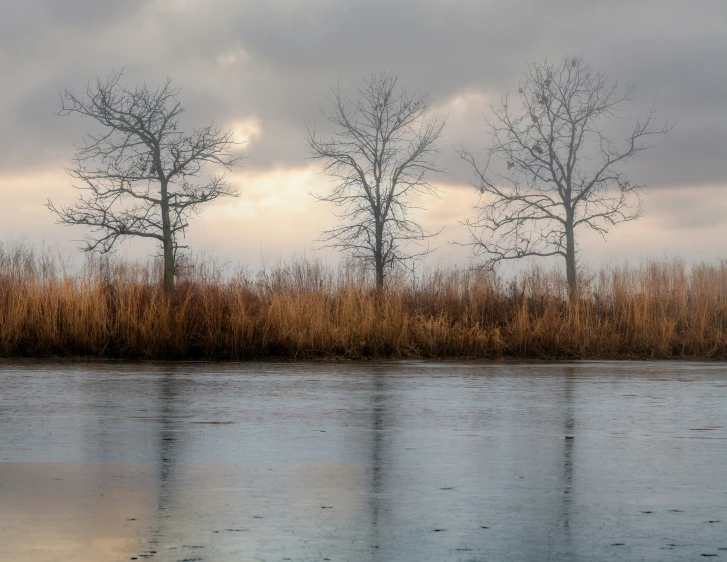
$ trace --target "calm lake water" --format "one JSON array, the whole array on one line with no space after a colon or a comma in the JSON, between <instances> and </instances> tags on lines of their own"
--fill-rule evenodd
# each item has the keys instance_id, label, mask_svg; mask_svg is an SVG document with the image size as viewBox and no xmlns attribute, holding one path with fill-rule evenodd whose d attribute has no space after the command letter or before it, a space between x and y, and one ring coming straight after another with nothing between
<instances>
[{"instance_id":1,"label":"calm lake water","mask_svg":"<svg viewBox=\"0 0 727 562\"><path fill-rule=\"evenodd\" d=\"M174 561L518 561L699 560L707 556L727 559L727 365L695 363L623 363L497 364L411 362L358 364L56 364L49 362L0 362L0 560L19 562L147 560Z\"/></svg>"}]
</instances>

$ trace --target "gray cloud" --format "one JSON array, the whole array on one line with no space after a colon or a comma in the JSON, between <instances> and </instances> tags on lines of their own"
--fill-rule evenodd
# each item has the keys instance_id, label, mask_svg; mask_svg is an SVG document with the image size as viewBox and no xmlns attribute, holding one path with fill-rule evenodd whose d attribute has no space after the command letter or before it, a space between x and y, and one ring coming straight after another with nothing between
<instances>
[{"instance_id":1,"label":"gray cloud","mask_svg":"<svg viewBox=\"0 0 727 562\"><path fill-rule=\"evenodd\" d=\"M707 229L727 225L727 199L723 196L722 189L716 188L704 188L692 187L687 189L665 189L652 192L648 202L649 209L654 219L665 228L682 230Z\"/></svg>"},{"instance_id":2,"label":"gray cloud","mask_svg":"<svg viewBox=\"0 0 727 562\"><path fill-rule=\"evenodd\" d=\"M636 115L654 106L666 120L678 122L673 133L631 167L637 181L657 186L725 183L727 172L727 28L727 4L722 0L659 0L591 2L580 0L512 0L508 2L469 0L247 0L96 2L92 0L51 0L23 2L4 0L0 25L0 130L0 169L7 171L63 165L87 124L79 120L55 118L58 88L81 89L87 79L126 65L128 79L160 82L169 74L181 85L190 123L230 121L256 115L264 133L249 146L247 167L300 166L305 149L301 133L305 122L325 126L318 113L318 101L324 102L329 84L339 78L344 86L380 68L396 70L411 88L430 92L445 109L456 95L479 93L492 102L507 89L515 90L527 60L578 53L610 77L637 85L637 97L631 111ZM489 139L480 115L488 105L473 104L468 113L453 115L442 141L447 148L463 144L474 149L485 148ZM448 149L442 163L453 173L444 180L462 184L470 177L467 169Z\"/></svg>"},{"instance_id":3,"label":"gray cloud","mask_svg":"<svg viewBox=\"0 0 727 562\"><path fill-rule=\"evenodd\" d=\"M110 25L125 21L134 16L142 5L143 0L131 0L108 2L101 2L94 0L28 0L20 2L13 0L3 0L0 4L0 11L3 17L0 21L0 49L16 56L22 61L25 57L44 52L52 57L55 53L48 53L44 50L49 44L63 42L65 37L79 33L89 38Z\"/></svg>"}]
</instances>

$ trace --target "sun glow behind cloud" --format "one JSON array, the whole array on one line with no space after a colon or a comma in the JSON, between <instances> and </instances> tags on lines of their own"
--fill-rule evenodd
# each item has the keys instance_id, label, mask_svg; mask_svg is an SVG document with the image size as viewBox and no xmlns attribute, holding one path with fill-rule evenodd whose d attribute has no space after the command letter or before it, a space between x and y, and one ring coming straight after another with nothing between
<instances>
[{"instance_id":1,"label":"sun glow behind cloud","mask_svg":"<svg viewBox=\"0 0 727 562\"><path fill-rule=\"evenodd\" d=\"M244 64L250 61L250 55L241 46L224 52L218 55L217 62L221 67L231 67L238 64Z\"/></svg>"},{"instance_id":2,"label":"sun glow behind cloud","mask_svg":"<svg viewBox=\"0 0 727 562\"><path fill-rule=\"evenodd\" d=\"M251 117L249 118L232 122L229 127L233 135L233 141L238 145L237 148L244 150L248 147L249 143L262 135L262 129L259 120L255 117Z\"/></svg>"},{"instance_id":3,"label":"sun glow behind cloud","mask_svg":"<svg viewBox=\"0 0 727 562\"><path fill-rule=\"evenodd\" d=\"M316 240L322 231L337 223L330 205L316 202L311 194L325 192L332 185L327 177L320 174L314 165L295 168L275 168L266 170L239 168L227 174L228 181L239 190L239 197L222 199L208 206L192 223L186 240L196 250L212 253L230 261L257 264L263 256L272 259L287 259L295 255L316 255L330 261L340 259L337 251L319 248ZM725 256L722 242L727 214L727 195L721 185L653 190L644 201L645 216L641 220L615 228L604 241L599 235L583 230L579 234L581 260L595 265L605 262L637 261L643 257L662 257L666 254L685 254L691 259L712 259ZM0 239L22 238L31 244L57 245L63 253L72 255L85 230L81 227L67 227L56 224L54 216L43 206L48 198L59 204L70 203L78 195L61 169L0 176L0 190L3 194L3 204L0 208ZM427 196L416 202L426 208L413 215L429 230L435 232L445 228L430 244L435 250L427 261L433 265L472 265L468 249L451 243L467 241L467 229L459 223L472 214L478 196L471 186L440 184L440 197ZM122 256L142 257L155 250L149 244L130 242L121 247ZM710 220L685 223L686 216L704 216L707 209ZM684 209L683 217L673 210Z\"/></svg>"}]
</instances>

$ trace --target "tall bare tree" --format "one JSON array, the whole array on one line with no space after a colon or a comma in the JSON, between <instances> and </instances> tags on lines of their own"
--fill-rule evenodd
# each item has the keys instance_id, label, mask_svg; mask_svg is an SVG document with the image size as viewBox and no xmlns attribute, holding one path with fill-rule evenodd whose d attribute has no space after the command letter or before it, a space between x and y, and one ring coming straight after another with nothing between
<instances>
[{"instance_id":1,"label":"tall bare tree","mask_svg":"<svg viewBox=\"0 0 727 562\"><path fill-rule=\"evenodd\" d=\"M653 110L635 122L623 142L615 143L605 132L608 125L614 125L625 119L620 113L621 107L632 99L633 87L620 88L618 83L611 84L599 73L595 72L580 58L568 57L558 64L545 60L529 65L518 90L520 107L512 107L510 95L505 95L498 106L493 108L494 118L487 122L492 134L492 144L484 164L478 164L471 153L462 150L460 155L471 164L481 196L476 217L467 221L475 254L485 258L484 266L490 268L499 262L531 256L560 256L565 259L569 299L577 296L576 229L586 226L604 236L616 224L634 220L641 216L641 196L644 185L631 184L620 166L648 148L647 137L668 132L671 126L658 124Z\"/></svg>"},{"instance_id":2,"label":"tall bare tree","mask_svg":"<svg viewBox=\"0 0 727 562\"><path fill-rule=\"evenodd\" d=\"M319 240L326 245L338 248L361 260L374 270L377 288L383 288L386 272L396 264L419 257L429 251L421 246L431 235L409 216L415 206L411 196L424 193L437 194L437 189L426 180L427 173L441 171L434 165L438 150L435 145L445 122L432 108L430 99L425 95L411 95L399 85L397 76L388 72L369 76L358 88L356 97L351 99L337 86L332 87L332 109L322 112L335 129L330 136L321 136L309 128L307 138L312 158L323 161L322 169L334 178L335 185L330 194L317 196L317 200L331 203L339 208L340 225L322 233Z\"/></svg>"},{"instance_id":3,"label":"tall bare tree","mask_svg":"<svg viewBox=\"0 0 727 562\"><path fill-rule=\"evenodd\" d=\"M107 78L88 85L84 97L78 97L67 90L62 93L60 115L79 114L91 118L101 125L101 133L87 134L82 145L77 147L74 166L67 170L74 181L74 186L82 192L76 202L68 206L57 207L49 200L47 206L65 224L90 226L83 250L105 253L112 251L119 240L126 237L150 238L161 242L164 261L164 286L168 290L173 289L180 240L192 216L199 213L202 205L223 196L235 196L235 192L226 182L222 173L201 178L204 164L218 165L228 169L240 160L231 153L234 144L231 132L224 132L217 126L211 125L185 132L181 129L180 117L185 110L177 98L180 90L172 86L170 78L162 87L153 90L144 85L131 88L122 82L122 72L115 72Z\"/></svg>"}]
</instances>

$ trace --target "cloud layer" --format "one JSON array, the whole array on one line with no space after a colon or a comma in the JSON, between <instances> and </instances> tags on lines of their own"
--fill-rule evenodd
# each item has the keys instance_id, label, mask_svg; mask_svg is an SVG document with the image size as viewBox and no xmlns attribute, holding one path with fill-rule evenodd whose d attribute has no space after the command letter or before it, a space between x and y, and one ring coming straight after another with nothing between
<instances>
[{"instance_id":1,"label":"cloud layer","mask_svg":"<svg viewBox=\"0 0 727 562\"><path fill-rule=\"evenodd\" d=\"M476 151L487 147L488 138L482 117L506 90L516 90L526 62L546 56L580 55L607 76L636 86L636 100L630 110L635 116L654 106L662 117L677 124L673 132L630 168L635 181L651 186L652 225L665 220L674 229L684 229L686 240L695 240L697 227L725 225L721 212L727 198L719 191L727 182L727 4L722 0L657 0L594 2L579 0L253 0L135 0L128 2L98 2L94 0L0 0L0 131L0 194L7 198L9 190L27 189L26 207L39 209L47 194L73 197L60 173L89 124L80 119L56 117L59 89L81 90L87 80L125 66L129 81L162 82L168 74L180 86L190 125L214 121L232 128L248 141L246 167L251 194L264 187L283 202L290 186L280 187L280 173L295 178L308 166L302 132L306 123L324 127L319 110L333 81L348 87L368 73L386 69L398 72L409 88L431 93L439 107L450 114L443 140L443 163L451 174L436 178L466 210L475 202L469 191L462 195L470 173L452 150L461 144ZM33 212L30 232L53 232L52 217ZM314 222L325 221L326 214L311 203L305 208ZM199 236L214 245L211 227L201 221ZM677 191L685 202L665 212ZM718 204L703 204L706 194L721 199ZM227 206L243 214L241 199Z\"/></svg>"}]
</instances>

